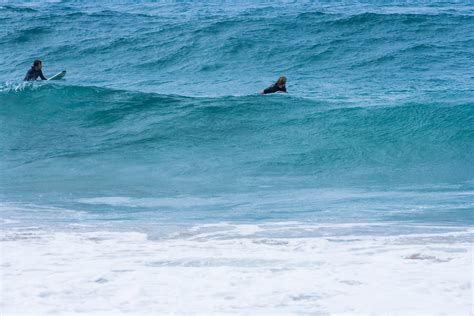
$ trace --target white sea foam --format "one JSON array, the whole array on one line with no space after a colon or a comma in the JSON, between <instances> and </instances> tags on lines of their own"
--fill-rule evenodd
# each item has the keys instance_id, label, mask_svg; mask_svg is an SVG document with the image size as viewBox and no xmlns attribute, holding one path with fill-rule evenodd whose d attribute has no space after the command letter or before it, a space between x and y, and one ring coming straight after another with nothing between
<instances>
[{"instance_id":1,"label":"white sea foam","mask_svg":"<svg viewBox=\"0 0 474 316\"><path fill-rule=\"evenodd\" d=\"M212 314L296 314L307 313L408 315L433 314L468 315L472 310L472 241L474 232L468 229L447 233L382 237L370 236L345 236L298 238L254 237L263 230L297 225L297 223L258 225L234 225L222 223L191 228L187 234L175 234L165 239L151 240L143 233L95 232L52 232L12 230L2 232L2 286L1 305L2 315L71 315L82 314L91 315ZM211 235L217 229L221 235ZM225 231L229 238L221 238Z\"/></svg>"},{"instance_id":2,"label":"white sea foam","mask_svg":"<svg viewBox=\"0 0 474 316\"><path fill-rule=\"evenodd\" d=\"M78 202L86 204L99 205L121 206L134 207L172 207L181 206L179 207L194 206L209 205L214 204L218 202L223 202L219 199L215 198L206 198L208 199L193 197L167 198L139 198L123 197L117 196L115 197L109 197L87 198L78 199Z\"/></svg>"}]
</instances>

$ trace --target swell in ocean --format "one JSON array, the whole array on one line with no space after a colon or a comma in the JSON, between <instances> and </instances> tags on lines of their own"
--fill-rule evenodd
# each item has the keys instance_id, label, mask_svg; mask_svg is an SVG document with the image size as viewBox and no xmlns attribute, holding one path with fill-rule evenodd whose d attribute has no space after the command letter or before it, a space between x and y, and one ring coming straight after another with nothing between
<instances>
[{"instance_id":1,"label":"swell in ocean","mask_svg":"<svg viewBox=\"0 0 474 316\"><path fill-rule=\"evenodd\" d=\"M367 3L342 2L327 4L319 2L271 5L265 2L225 4L227 5L169 3L153 4L124 2L92 5L86 1L74 4L65 2L31 5L22 2L3 5L0 20L5 27L0 34L0 44L3 52L0 76L0 82L14 82L22 79L33 59L43 58L46 73L55 73L64 69L68 70L67 80L71 84L191 96L249 95L270 84L282 73L289 77L288 90L295 95L320 100L355 102L360 105L378 103L442 100L449 103L466 102L472 97L473 37L471 30L474 23L474 10L469 3L387 3L383 5L371 5Z\"/></svg>"},{"instance_id":2,"label":"swell in ocean","mask_svg":"<svg viewBox=\"0 0 474 316\"><path fill-rule=\"evenodd\" d=\"M32 211L33 222L57 223L55 214L65 208L89 211L105 223L114 218L132 218L150 223L179 222L273 220L306 220L348 222L354 221L395 220L438 223L472 223L470 204L472 185L474 107L470 104L432 104L410 103L380 106L359 107L351 104L325 102L288 95L259 96L189 97L60 84L39 83L6 88L1 92L0 125L3 163L1 188L5 203L20 202L5 207L21 210L8 213L13 220ZM62 215L64 223L77 222L78 218ZM38 203L29 211L25 203Z\"/></svg>"},{"instance_id":3,"label":"swell in ocean","mask_svg":"<svg viewBox=\"0 0 474 316\"><path fill-rule=\"evenodd\" d=\"M211 176L225 183L227 176L236 181L242 178L276 179L288 177L288 182L334 185L373 184L377 185L418 183L422 184L459 183L469 181L472 177L474 122L474 109L470 103L453 105L409 103L381 106L361 107L281 95L263 97L256 95L234 97L196 98L79 86L47 84L26 86L22 91L6 90L0 93L1 103L3 172L17 173L17 180L24 174L32 177L43 169L38 166L48 164L48 171L59 171L64 178L74 177L78 180L94 174L108 176L113 173L127 172L125 166L140 166L146 170L164 171L171 178L185 175L205 179ZM110 161L104 169L90 170L89 163L104 160ZM146 172L144 178L158 177L167 181L160 173ZM74 169L59 169L65 163L77 165Z\"/></svg>"},{"instance_id":4,"label":"swell in ocean","mask_svg":"<svg viewBox=\"0 0 474 316\"><path fill-rule=\"evenodd\" d=\"M316 2L274 6L264 3L237 3L224 5L168 3L158 4L135 3L93 4L88 2L8 3L2 5L0 19L5 27L1 30L0 95L1 188L4 201L26 203L40 200L49 207L65 206L58 201L97 199L106 205L143 203L141 199L183 198L192 200L222 198L226 202L215 208L224 209L243 205L249 217L256 208L263 219L279 206L259 202L286 195L281 207L288 211L287 218L316 209L351 209L362 214L385 200L394 209L413 210L424 209L425 218L461 221L467 217L468 197L473 177L473 94L472 85L474 8L468 3L387 3L377 6L366 3L342 2L328 4ZM32 60L39 57L44 60L44 71L47 75L65 69L69 72L62 83L20 83ZM258 96L258 91L273 83L282 73L288 77L288 95ZM362 190L360 202L343 198L344 202L298 198L308 192L313 196L329 196L325 190L352 197L346 190ZM404 195L389 194L368 205L362 203L371 192L399 192L404 190L420 193L419 201L408 203ZM447 205L432 197L446 194ZM456 194L462 195L460 207L455 206ZM340 214L333 217L339 221L346 217ZM97 207L85 203L85 210ZM291 207L292 198L300 201Z\"/></svg>"}]
</instances>

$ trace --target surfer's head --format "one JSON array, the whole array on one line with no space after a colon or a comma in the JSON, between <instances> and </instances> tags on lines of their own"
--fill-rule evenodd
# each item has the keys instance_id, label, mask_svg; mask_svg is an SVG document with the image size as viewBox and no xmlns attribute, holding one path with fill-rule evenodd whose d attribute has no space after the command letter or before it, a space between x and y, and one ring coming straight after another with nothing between
<instances>
[{"instance_id":1,"label":"surfer's head","mask_svg":"<svg viewBox=\"0 0 474 316\"><path fill-rule=\"evenodd\" d=\"M41 70L42 66L42 64L41 60L38 59L34 61L33 66L36 70Z\"/></svg>"},{"instance_id":2,"label":"surfer's head","mask_svg":"<svg viewBox=\"0 0 474 316\"><path fill-rule=\"evenodd\" d=\"M287 78L285 76L281 76L277 81L277 83L278 87L282 88L285 87Z\"/></svg>"}]
</instances>

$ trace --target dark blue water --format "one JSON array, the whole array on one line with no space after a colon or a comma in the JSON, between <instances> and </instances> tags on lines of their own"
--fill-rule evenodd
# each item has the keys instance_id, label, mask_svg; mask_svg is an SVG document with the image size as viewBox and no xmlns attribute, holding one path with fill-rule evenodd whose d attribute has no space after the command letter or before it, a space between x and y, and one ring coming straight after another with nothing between
<instances>
[{"instance_id":1,"label":"dark blue water","mask_svg":"<svg viewBox=\"0 0 474 316\"><path fill-rule=\"evenodd\" d=\"M245 222L287 221L417 223L440 225L473 225L474 124L474 6L469 2L385 2L377 5L361 2L280 2L199 4L191 3L144 3L132 1L101 3L87 1L31 2L14 1L0 4L0 195L3 218L11 225L65 226L71 223L139 229L155 225L230 221ZM44 72L48 77L66 68L66 80L54 82L20 83L34 58L42 58ZM288 95L260 96L256 94L283 74L288 77Z\"/></svg>"}]
</instances>

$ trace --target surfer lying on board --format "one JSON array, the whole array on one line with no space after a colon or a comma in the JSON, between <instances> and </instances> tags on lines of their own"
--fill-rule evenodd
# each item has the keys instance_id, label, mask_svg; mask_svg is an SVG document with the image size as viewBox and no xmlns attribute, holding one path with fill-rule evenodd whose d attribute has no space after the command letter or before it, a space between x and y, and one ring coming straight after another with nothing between
<instances>
[{"instance_id":1,"label":"surfer lying on board","mask_svg":"<svg viewBox=\"0 0 474 316\"><path fill-rule=\"evenodd\" d=\"M260 92L261 95L278 92L282 92L287 93L286 86L286 78L285 76L281 76L274 85L271 86L265 89Z\"/></svg>"},{"instance_id":2,"label":"surfer lying on board","mask_svg":"<svg viewBox=\"0 0 474 316\"><path fill-rule=\"evenodd\" d=\"M28 71L24 79L24 81L28 81L35 80L39 77L43 80L47 80L44 76L42 72L42 64L41 60L37 60L39 59L35 60L32 67Z\"/></svg>"}]
</instances>

